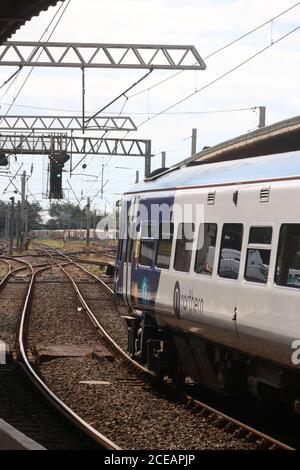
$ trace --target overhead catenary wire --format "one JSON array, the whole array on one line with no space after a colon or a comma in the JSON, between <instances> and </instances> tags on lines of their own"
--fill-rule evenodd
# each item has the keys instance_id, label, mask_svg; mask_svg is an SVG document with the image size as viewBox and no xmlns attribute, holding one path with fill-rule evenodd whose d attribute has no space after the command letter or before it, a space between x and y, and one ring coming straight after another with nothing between
<instances>
[{"instance_id":1,"label":"overhead catenary wire","mask_svg":"<svg viewBox=\"0 0 300 470\"><path fill-rule=\"evenodd\" d=\"M88 117L86 121L85 120L86 129L88 129L87 123L91 120L95 118L110 106L117 101L122 97L125 97L125 101L121 109L121 113L123 111L128 98L126 95L127 92L132 89L136 86L142 81L148 77L150 73L152 73L153 69L151 68L148 72L141 77L138 81L136 81L129 87L119 95L98 111L92 116ZM71 172L76 169L85 158L90 154L91 150L90 150L81 158L73 168L71 168ZM101 138L102 139L111 132L106 130L103 134ZM127 132L126 136L129 133Z\"/></svg>"},{"instance_id":2,"label":"overhead catenary wire","mask_svg":"<svg viewBox=\"0 0 300 470\"><path fill-rule=\"evenodd\" d=\"M227 48L233 45L262 28L268 24L273 24L275 20L276 20L300 5L300 2L297 2L281 12L270 19L260 24L254 28L243 34L214 51L206 56L205 59L206 60L221 52ZM163 80L135 94L129 96L129 98L136 96L142 93L147 92L163 83L184 72L185 71L180 71ZM28 108L49 110L53 111L72 112L79 112L74 110L64 110L56 108L37 107L24 105L14 105L17 106L28 107ZM40 40L41 40L45 33L44 32ZM47 31L50 25L49 24L46 30ZM53 18L51 23L53 22L54 18ZM2 103L6 105L8 103ZM61 4L60 8L63 6ZM1 100L4 98L2 96ZM66 9L69 3L65 8ZM56 12L56 16L58 12Z\"/></svg>"},{"instance_id":3,"label":"overhead catenary wire","mask_svg":"<svg viewBox=\"0 0 300 470\"><path fill-rule=\"evenodd\" d=\"M227 109L208 110L190 111L181 111L166 113L164 114L174 115L203 114L224 113L231 112L246 111L255 109L258 106L253 106L251 107ZM44 107L33 106L27 105L15 104L14 107L20 107L24 108L37 109L48 111L55 111L75 113L79 113L80 110L61 109ZM157 112L140 111L142 112L132 111L128 110L125 114L122 109L119 113L115 112L106 112L107 115L111 115L115 116L116 114L120 116L123 115L148 115L157 114ZM127 104L128 98L127 97L122 107L124 110L124 106ZM9 103L2 103L3 106L9 105Z\"/></svg>"},{"instance_id":4,"label":"overhead catenary wire","mask_svg":"<svg viewBox=\"0 0 300 470\"><path fill-rule=\"evenodd\" d=\"M64 6L63 10L59 17L50 34L48 38L48 42L52 36L61 20L63 16L71 1L72 0L68 0L67 5L61 4L59 8L56 12L39 41L40 42L44 35L47 31L53 22L63 6ZM5 114L5 115L0 121L7 116L10 110L13 106L16 100L22 91L30 76L33 70L34 66L33 66L27 75L17 93L14 97L12 102L9 106ZM19 145L22 145L22 142L33 133L35 133L33 129L20 143ZM10 84L10 88L18 76L18 73L14 73L14 79ZM38 203L37 199L33 196L32 192L27 188L28 192L33 198L37 203ZM14 185L16 190L18 191L18 188L13 184ZM21 72L22 66L19 71L16 72ZM34 52L33 50L32 55Z\"/></svg>"},{"instance_id":5,"label":"overhead catenary wire","mask_svg":"<svg viewBox=\"0 0 300 470\"><path fill-rule=\"evenodd\" d=\"M178 104L192 96L197 93L201 91L222 78L235 70L239 67L243 65L246 61L245 62L227 72L220 77L219 77L211 83L202 88L198 90L194 93L184 98L184 99L168 108L171 109ZM239 40L255 31L261 27L269 23L273 19L266 22L253 30L252 30L241 37L229 43L221 48L210 55L211 56L223 50L230 45L235 44ZM198 113L200 114L218 112L232 112L236 110L212 110L210 111L188 112L184 112L186 114L192 114ZM163 110L157 113L144 113L153 116L152 119L162 114L174 114L176 113L169 113ZM291 10L291 9L297 7L300 2L299 2L275 17L273 18L277 18L286 12ZM149 121L149 119L138 125L140 126ZM183 112L177 112L176 114L183 114ZM261 50L263 51L267 49L268 47ZM253 109L252 107L247 109ZM252 57L253 59L256 55ZM275 43L279 41L275 41ZM252 59L248 59L248 61ZM238 109L241 110L243 109Z\"/></svg>"},{"instance_id":6,"label":"overhead catenary wire","mask_svg":"<svg viewBox=\"0 0 300 470\"><path fill-rule=\"evenodd\" d=\"M260 24L254 28L227 43L223 46L205 56L204 59L206 60L221 52L262 28L268 24L273 24L275 20L276 20L300 5L300 2L297 2L281 12L270 19ZM149 87L127 97L128 99L141 94L147 92L165 82L183 73L184 69L164 79ZM38 107L26 105L16 105L14 106L26 107L34 109L40 109L52 111L71 112L78 112L78 110L68 110L55 108L43 107ZM41 40L44 35L47 31L50 25L48 26L40 39ZM59 10L55 15L50 24L52 23ZM14 75L18 72L18 70L12 75ZM7 103L3 103L3 105L7 105ZM0 102L3 99L2 95ZM63 6L61 4L60 8ZM3 85L0 88L1 89Z\"/></svg>"},{"instance_id":7,"label":"overhead catenary wire","mask_svg":"<svg viewBox=\"0 0 300 470\"><path fill-rule=\"evenodd\" d=\"M13 107L14 103L22 91L30 76L32 72L34 67L32 67L22 84L17 93L14 97L12 102L8 108L4 116L1 118L0 123L1 123L3 119L7 116L11 108ZM71 1L72 0L68 0L67 4L65 5L63 10L52 30L48 39L49 40L53 34L62 18L65 12ZM22 139L21 140L19 145L20 147L26 138L27 138L34 133L34 128L29 134ZM51 25L54 19L57 15L57 11L56 13L51 21L48 26L47 29L49 28L49 25ZM58 13L59 12L63 4L59 7ZM41 40L44 34L43 34L40 40ZM17 74L16 77L14 78L17 78ZM11 84L12 85L13 81Z\"/></svg>"},{"instance_id":8,"label":"overhead catenary wire","mask_svg":"<svg viewBox=\"0 0 300 470\"><path fill-rule=\"evenodd\" d=\"M0 102L8 92L11 87L15 82L17 78L17 77L23 68L25 66L21 65L20 65L18 69L14 72L12 74L8 79L4 81L0 87L0 91L6 85L14 78L13 82L10 85L1 97ZM37 45L31 53L29 57L33 57L40 43L45 35L48 31L55 19L64 5L62 2L61 4L55 13L50 22L47 26L40 38Z\"/></svg>"},{"instance_id":9,"label":"overhead catenary wire","mask_svg":"<svg viewBox=\"0 0 300 470\"><path fill-rule=\"evenodd\" d=\"M33 71L34 67L33 65L24 80L16 95L14 97L11 104L7 110L5 114L5 118L6 117L11 109L14 105L15 102L24 88ZM49 36L47 40L48 41L50 40L56 29L61 20L71 1L72 0L68 0L61 13ZM41 51L37 58L37 62L42 53L42 51ZM53 20L49 23L52 24ZM42 40L40 39L39 43ZM56 15L54 15L55 19ZM49 29L49 24L48 27ZM13 83L12 81L11 84Z\"/></svg>"},{"instance_id":10,"label":"overhead catenary wire","mask_svg":"<svg viewBox=\"0 0 300 470\"><path fill-rule=\"evenodd\" d=\"M231 41L227 43L223 46L210 53L204 57L204 60L207 60L228 48L235 44L269 24L274 24L274 21L292 10L300 5L300 2L297 2L290 7L281 12L272 18L264 22L252 29ZM162 80L156 83L149 87L129 96L130 99L134 97L142 94L148 92L164 83L181 74L186 71L181 70ZM273 38L271 42L273 44Z\"/></svg>"},{"instance_id":11,"label":"overhead catenary wire","mask_svg":"<svg viewBox=\"0 0 300 470\"><path fill-rule=\"evenodd\" d=\"M105 110L117 101L122 97L125 96L123 97L127 98L126 94L149 76L153 71L153 70L151 67L150 70L139 79L131 85L128 88L102 108L93 115L89 117L86 121L86 124L91 120L95 118Z\"/></svg>"},{"instance_id":12,"label":"overhead catenary wire","mask_svg":"<svg viewBox=\"0 0 300 470\"><path fill-rule=\"evenodd\" d=\"M87 192L87 194L89 194L95 183L104 169L107 168L114 155L111 155L107 162L105 164L102 170L102 167L101 170L97 176L97 178L95 182L90 186ZM119 113L119 117L121 115L127 103L128 99L128 98L125 93L124 97L125 99L123 104ZM125 136L126 137L129 133L129 131L128 130ZM94 198L100 193L98 192L95 196ZM102 191L103 188L102 187L100 191ZM105 135L107 131L103 134ZM146 75L148 75L147 73Z\"/></svg>"},{"instance_id":13,"label":"overhead catenary wire","mask_svg":"<svg viewBox=\"0 0 300 470\"><path fill-rule=\"evenodd\" d=\"M231 68L224 73L220 75L197 90L181 99L175 103L171 105L145 120L137 125L138 128L152 120L157 117L165 113L171 109L186 101L192 97L218 82L251 61L269 49L295 32L300 29L300 24L294 28L287 33L283 35L276 40L272 43L261 49L257 52L246 59L237 65Z\"/></svg>"}]
</instances>

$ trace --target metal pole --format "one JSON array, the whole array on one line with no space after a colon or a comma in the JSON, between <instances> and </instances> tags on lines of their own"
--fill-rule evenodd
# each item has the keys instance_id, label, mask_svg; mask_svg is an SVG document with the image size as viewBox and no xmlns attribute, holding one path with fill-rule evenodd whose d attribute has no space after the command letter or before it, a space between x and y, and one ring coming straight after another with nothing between
<instances>
[{"instance_id":1,"label":"metal pole","mask_svg":"<svg viewBox=\"0 0 300 470\"><path fill-rule=\"evenodd\" d=\"M82 67L82 129L83 135L85 132L85 69L86 68Z\"/></svg>"},{"instance_id":2,"label":"metal pole","mask_svg":"<svg viewBox=\"0 0 300 470\"><path fill-rule=\"evenodd\" d=\"M20 251L20 227L21 209L21 205L19 200L17 203L17 208L16 225L16 247L18 254Z\"/></svg>"},{"instance_id":3,"label":"metal pole","mask_svg":"<svg viewBox=\"0 0 300 470\"><path fill-rule=\"evenodd\" d=\"M20 219L21 223L20 225L21 239L21 245L20 243L21 253L24 249L25 235L25 215L26 195L26 171L24 171L22 176L21 179L21 215Z\"/></svg>"},{"instance_id":4,"label":"metal pole","mask_svg":"<svg viewBox=\"0 0 300 470\"><path fill-rule=\"evenodd\" d=\"M266 126L266 107L264 106L260 106L259 109L259 123L258 127L261 128Z\"/></svg>"},{"instance_id":5,"label":"metal pole","mask_svg":"<svg viewBox=\"0 0 300 470\"><path fill-rule=\"evenodd\" d=\"M28 219L29 205L26 197L25 208L25 222L24 233L24 237L25 243L28 237Z\"/></svg>"},{"instance_id":6,"label":"metal pole","mask_svg":"<svg viewBox=\"0 0 300 470\"><path fill-rule=\"evenodd\" d=\"M197 129L193 128L195 129L192 129L192 140L191 151L191 155L195 155L197 151Z\"/></svg>"},{"instance_id":7,"label":"metal pole","mask_svg":"<svg viewBox=\"0 0 300 470\"><path fill-rule=\"evenodd\" d=\"M135 184L139 183L139 170L136 170L136 177Z\"/></svg>"},{"instance_id":8,"label":"metal pole","mask_svg":"<svg viewBox=\"0 0 300 470\"><path fill-rule=\"evenodd\" d=\"M104 178L104 164L102 163L101 183L101 199L103 199L103 194Z\"/></svg>"},{"instance_id":9,"label":"metal pole","mask_svg":"<svg viewBox=\"0 0 300 470\"><path fill-rule=\"evenodd\" d=\"M151 174L151 141L150 141L146 143L145 161L145 178L149 178Z\"/></svg>"},{"instance_id":10,"label":"metal pole","mask_svg":"<svg viewBox=\"0 0 300 470\"><path fill-rule=\"evenodd\" d=\"M8 255L11 256L13 255L13 248L14 230L14 209L15 199L16 198L12 197L9 199L11 200L10 211L9 234L9 244Z\"/></svg>"},{"instance_id":11,"label":"metal pole","mask_svg":"<svg viewBox=\"0 0 300 470\"><path fill-rule=\"evenodd\" d=\"M116 203L117 209L117 213L116 230L116 236L117 240L119 239L120 225L120 203L119 199Z\"/></svg>"},{"instance_id":12,"label":"metal pole","mask_svg":"<svg viewBox=\"0 0 300 470\"><path fill-rule=\"evenodd\" d=\"M94 209L93 214L93 242L97 241L96 240L96 236L97 220L97 211L98 210Z\"/></svg>"},{"instance_id":13,"label":"metal pole","mask_svg":"<svg viewBox=\"0 0 300 470\"><path fill-rule=\"evenodd\" d=\"M9 207L8 203L6 207L6 211L5 228L5 240L8 240L9 230Z\"/></svg>"},{"instance_id":14,"label":"metal pole","mask_svg":"<svg viewBox=\"0 0 300 470\"><path fill-rule=\"evenodd\" d=\"M162 152L161 153L161 158L162 156L161 164L161 168L166 168L166 152L164 151Z\"/></svg>"},{"instance_id":15,"label":"metal pole","mask_svg":"<svg viewBox=\"0 0 300 470\"><path fill-rule=\"evenodd\" d=\"M90 242L90 197L88 197L87 200L87 204L86 208L87 214L86 213L87 222L86 220L87 224L86 241L87 248L89 246Z\"/></svg>"}]
</instances>

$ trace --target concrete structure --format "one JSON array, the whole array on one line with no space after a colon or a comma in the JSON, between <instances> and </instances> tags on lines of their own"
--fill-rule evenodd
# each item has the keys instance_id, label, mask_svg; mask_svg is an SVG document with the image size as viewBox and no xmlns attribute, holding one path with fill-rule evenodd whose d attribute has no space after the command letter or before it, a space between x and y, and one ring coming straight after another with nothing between
<instances>
[{"instance_id":1,"label":"concrete structure","mask_svg":"<svg viewBox=\"0 0 300 470\"><path fill-rule=\"evenodd\" d=\"M34 16L36 16L43 10L47 10L51 6L58 4L58 0L30 0L32 1L24 0L13 1L11 0L1 0L0 27L0 44L1 44L12 36L17 30Z\"/></svg>"},{"instance_id":2,"label":"concrete structure","mask_svg":"<svg viewBox=\"0 0 300 470\"><path fill-rule=\"evenodd\" d=\"M300 115L259 129L249 133L242 135L201 151L177 164L176 167L183 164L202 163L211 163L215 162L273 154L282 153L291 151L300 150Z\"/></svg>"},{"instance_id":3,"label":"concrete structure","mask_svg":"<svg viewBox=\"0 0 300 470\"><path fill-rule=\"evenodd\" d=\"M7 423L4 420L0 419L0 450L46 450L46 449Z\"/></svg>"}]
</instances>

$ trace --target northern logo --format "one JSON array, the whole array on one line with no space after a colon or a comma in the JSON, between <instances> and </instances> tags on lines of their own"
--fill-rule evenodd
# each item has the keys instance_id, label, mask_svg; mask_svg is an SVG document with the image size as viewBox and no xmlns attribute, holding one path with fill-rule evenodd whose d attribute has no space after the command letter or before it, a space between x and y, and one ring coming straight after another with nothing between
<instances>
[{"instance_id":1,"label":"northern logo","mask_svg":"<svg viewBox=\"0 0 300 470\"><path fill-rule=\"evenodd\" d=\"M179 320L180 318L180 300L181 302L180 293L180 286L178 281L176 281L173 294L173 308L175 315Z\"/></svg>"},{"instance_id":2,"label":"northern logo","mask_svg":"<svg viewBox=\"0 0 300 470\"><path fill-rule=\"evenodd\" d=\"M190 289L188 293L181 292L180 286L177 280L174 287L173 298L173 310L177 318L180 319L182 313L186 315L194 314L203 315L203 299L194 295L193 290Z\"/></svg>"}]
</instances>

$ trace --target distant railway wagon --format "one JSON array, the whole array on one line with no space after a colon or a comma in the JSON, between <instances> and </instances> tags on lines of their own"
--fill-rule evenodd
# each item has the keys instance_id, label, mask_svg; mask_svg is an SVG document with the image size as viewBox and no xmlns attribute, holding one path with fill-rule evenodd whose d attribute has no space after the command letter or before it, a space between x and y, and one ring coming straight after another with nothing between
<instances>
[{"instance_id":1,"label":"distant railway wagon","mask_svg":"<svg viewBox=\"0 0 300 470\"><path fill-rule=\"evenodd\" d=\"M185 165L165 172L137 185L124 196L121 214L122 223L115 277L115 296L132 312L128 317L128 346L131 354L158 374L170 376L179 381L188 376L210 388L229 394L240 395L249 391L257 397L270 397L292 404L296 412L300 412L300 211L298 203L300 196L300 152L284 153L216 163Z\"/></svg>"},{"instance_id":2,"label":"distant railway wagon","mask_svg":"<svg viewBox=\"0 0 300 470\"><path fill-rule=\"evenodd\" d=\"M86 240L86 230L75 229L67 230L33 230L29 232L29 237L33 239L44 239L67 240ZM110 230L98 229L90 229L90 240L117 240L117 230L109 229Z\"/></svg>"}]
</instances>

